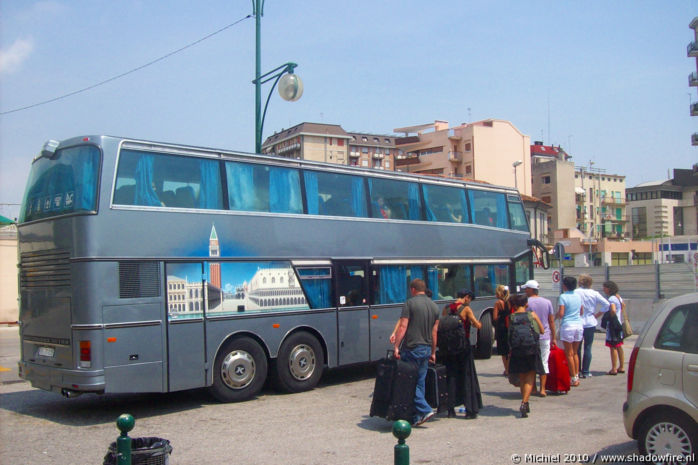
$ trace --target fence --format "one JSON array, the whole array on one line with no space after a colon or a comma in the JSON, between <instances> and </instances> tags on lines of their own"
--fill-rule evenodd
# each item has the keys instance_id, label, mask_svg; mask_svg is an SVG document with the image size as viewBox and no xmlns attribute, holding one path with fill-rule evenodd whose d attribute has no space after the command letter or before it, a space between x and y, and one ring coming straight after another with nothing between
<instances>
[{"instance_id":1,"label":"fence","mask_svg":"<svg viewBox=\"0 0 698 465\"><path fill-rule=\"evenodd\" d=\"M687 293L696 292L696 275L691 265L686 263L678 263L674 264L666 264L623 266L584 267L563 267L561 277L572 276L578 277L581 273L591 275L594 283L593 288L599 290L603 281L612 280L617 284L623 297L637 299L661 299L670 298ZM553 296L559 295L560 291L556 291L552 279L553 267L549 270L535 269L535 278L541 285L540 295Z\"/></svg>"}]
</instances>

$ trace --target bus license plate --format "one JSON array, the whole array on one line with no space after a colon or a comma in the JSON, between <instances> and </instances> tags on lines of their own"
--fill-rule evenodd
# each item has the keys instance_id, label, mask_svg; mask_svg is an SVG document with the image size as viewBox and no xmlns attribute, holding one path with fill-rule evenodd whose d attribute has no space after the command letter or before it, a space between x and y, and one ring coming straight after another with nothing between
<instances>
[{"instance_id":1,"label":"bus license plate","mask_svg":"<svg viewBox=\"0 0 698 465\"><path fill-rule=\"evenodd\" d=\"M40 347L38 352L39 356L48 357L52 357L54 356L55 348L51 347Z\"/></svg>"}]
</instances>

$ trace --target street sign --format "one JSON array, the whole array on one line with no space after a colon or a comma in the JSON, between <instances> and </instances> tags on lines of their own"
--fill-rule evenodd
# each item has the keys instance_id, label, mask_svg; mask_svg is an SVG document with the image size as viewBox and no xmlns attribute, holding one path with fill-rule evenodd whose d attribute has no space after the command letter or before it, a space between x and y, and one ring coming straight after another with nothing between
<instances>
[{"instance_id":1,"label":"street sign","mask_svg":"<svg viewBox=\"0 0 698 465\"><path fill-rule=\"evenodd\" d=\"M561 291L561 287L560 282L561 278L561 274L560 270L554 270L551 277L552 279L552 288L553 292L560 293Z\"/></svg>"},{"instance_id":2,"label":"street sign","mask_svg":"<svg viewBox=\"0 0 698 465\"><path fill-rule=\"evenodd\" d=\"M559 283L561 278L561 274L559 270L554 270L552 274L552 279L553 283L557 284Z\"/></svg>"}]
</instances>

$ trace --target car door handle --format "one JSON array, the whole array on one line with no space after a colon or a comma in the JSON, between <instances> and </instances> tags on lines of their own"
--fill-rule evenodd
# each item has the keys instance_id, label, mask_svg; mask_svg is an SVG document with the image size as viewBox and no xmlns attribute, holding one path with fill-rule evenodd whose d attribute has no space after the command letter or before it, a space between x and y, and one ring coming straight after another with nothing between
<instances>
[{"instance_id":1,"label":"car door handle","mask_svg":"<svg viewBox=\"0 0 698 465\"><path fill-rule=\"evenodd\" d=\"M687 366L687 370L691 372L698 372L698 365L690 364Z\"/></svg>"}]
</instances>

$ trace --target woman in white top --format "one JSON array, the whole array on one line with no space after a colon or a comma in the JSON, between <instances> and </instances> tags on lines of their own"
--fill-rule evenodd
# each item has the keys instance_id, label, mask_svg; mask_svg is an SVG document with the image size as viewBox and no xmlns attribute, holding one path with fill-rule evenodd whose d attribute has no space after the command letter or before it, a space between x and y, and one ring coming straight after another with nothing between
<instances>
[{"instance_id":1,"label":"woman in white top","mask_svg":"<svg viewBox=\"0 0 698 465\"><path fill-rule=\"evenodd\" d=\"M607 325L606 340L606 344L610 349L611 362L612 366L608 374L613 375L620 373L625 373L624 368L623 334L622 331L622 299L618 293L619 291L618 286L612 281L606 281L603 285L604 293L608 296L610 317Z\"/></svg>"},{"instance_id":2,"label":"woman in white top","mask_svg":"<svg viewBox=\"0 0 698 465\"><path fill-rule=\"evenodd\" d=\"M578 355L581 363L580 378L591 377L590 369L590 365L592 357L592 346L597 324L597 317L608 310L609 306L609 302L598 292L591 288L593 281L591 276L582 273L578 278L579 287L574 292L580 296L582 301L583 339L583 355L581 343L578 351ZM595 311L599 306L599 312Z\"/></svg>"}]
</instances>

